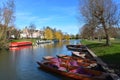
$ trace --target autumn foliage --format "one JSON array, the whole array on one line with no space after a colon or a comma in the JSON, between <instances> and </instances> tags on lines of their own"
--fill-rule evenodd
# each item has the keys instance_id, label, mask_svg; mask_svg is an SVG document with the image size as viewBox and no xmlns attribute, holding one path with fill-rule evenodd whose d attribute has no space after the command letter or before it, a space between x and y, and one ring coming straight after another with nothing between
<instances>
[{"instance_id":1,"label":"autumn foliage","mask_svg":"<svg viewBox=\"0 0 120 80\"><path fill-rule=\"evenodd\" d=\"M44 31L44 33L45 39L49 40L53 40L54 39L59 41L64 40L69 40L70 38L71 37L67 34L62 34L64 33L60 30L53 29L49 27L46 27Z\"/></svg>"}]
</instances>

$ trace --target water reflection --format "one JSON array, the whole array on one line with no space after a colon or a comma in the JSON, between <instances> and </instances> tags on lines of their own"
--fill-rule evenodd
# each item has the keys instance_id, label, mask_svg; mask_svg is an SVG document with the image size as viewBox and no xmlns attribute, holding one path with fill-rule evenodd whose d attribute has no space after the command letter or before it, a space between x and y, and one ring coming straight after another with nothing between
<instances>
[{"instance_id":1,"label":"water reflection","mask_svg":"<svg viewBox=\"0 0 120 80\"><path fill-rule=\"evenodd\" d=\"M69 44L70 41L69 40L65 40L65 41L56 42L52 43L41 44L37 45L37 47L48 48L52 48L55 47L53 48L58 47L56 48L60 47L60 48L64 46L62 45L66 45Z\"/></svg>"},{"instance_id":2,"label":"water reflection","mask_svg":"<svg viewBox=\"0 0 120 80\"><path fill-rule=\"evenodd\" d=\"M10 47L9 50L14 51L20 50L19 51L27 48L31 48L33 46L22 46L18 47Z\"/></svg>"},{"instance_id":3,"label":"water reflection","mask_svg":"<svg viewBox=\"0 0 120 80\"><path fill-rule=\"evenodd\" d=\"M59 42L52 44L47 44L36 46L19 47L19 48L10 49L10 51L1 51L0 54L0 80L62 80L60 79L65 80L65 79L68 80L68 79L61 78L61 76L52 75L52 74L41 70L37 68L39 66L36 64L36 60L37 61L41 60L43 56L49 56L47 55L56 56L58 54L64 54L71 55L71 51L68 51L66 47L67 44L75 44L80 41L78 40L72 40L70 41L64 41L57 43Z\"/></svg>"}]
</instances>

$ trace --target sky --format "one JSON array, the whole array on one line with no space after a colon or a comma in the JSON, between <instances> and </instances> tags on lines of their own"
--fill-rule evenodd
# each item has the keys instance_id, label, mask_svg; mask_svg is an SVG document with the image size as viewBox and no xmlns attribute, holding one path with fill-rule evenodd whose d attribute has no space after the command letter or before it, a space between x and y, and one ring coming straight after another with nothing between
<instances>
[{"instance_id":1,"label":"sky","mask_svg":"<svg viewBox=\"0 0 120 80\"><path fill-rule=\"evenodd\" d=\"M79 30L84 24L83 20L78 19L79 13L79 0L15 0L15 6L16 4L15 11L15 15L16 17L15 24L18 29L22 29L26 27L27 26L28 26L32 23L36 25L36 29L44 29L42 28L48 26L52 28L56 28L58 30L62 30L62 32L65 32L69 34L75 34L79 33ZM7 1L5 0L0 0L0 3ZM117 2L119 2L119 0L114 0Z\"/></svg>"},{"instance_id":2,"label":"sky","mask_svg":"<svg viewBox=\"0 0 120 80\"><path fill-rule=\"evenodd\" d=\"M15 24L17 28L22 29L26 27L24 26L28 26L32 23L36 25L36 29L42 29L43 27L50 26L52 28L56 28L58 31L59 29L63 32L70 34L77 34L79 32L79 28L84 24L80 23L82 24L78 24L81 22L79 22L77 16L78 18L78 10L79 0L15 0L16 9L15 11L16 19Z\"/></svg>"}]
</instances>

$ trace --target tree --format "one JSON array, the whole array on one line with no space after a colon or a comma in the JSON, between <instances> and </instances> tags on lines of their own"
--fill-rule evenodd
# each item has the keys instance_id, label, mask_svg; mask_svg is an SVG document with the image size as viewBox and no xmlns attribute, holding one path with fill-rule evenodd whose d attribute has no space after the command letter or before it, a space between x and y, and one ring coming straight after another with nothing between
<instances>
[{"instance_id":1,"label":"tree","mask_svg":"<svg viewBox=\"0 0 120 80\"><path fill-rule=\"evenodd\" d=\"M76 34L76 39L80 39L80 38L79 34Z\"/></svg>"},{"instance_id":2,"label":"tree","mask_svg":"<svg viewBox=\"0 0 120 80\"><path fill-rule=\"evenodd\" d=\"M32 22L29 26L29 32L32 38L33 38L33 34L36 28L35 24L33 23Z\"/></svg>"},{"instance_id":3,"label":"tree","mask_svg":"<svg viewBox=\"0 0 120 80\"><path fill-rule=\"evenodd\" d=\"M0 6L0 48L4 48L2 49L7 48L9 47L8 35L9 29L8 27L12 24L13 26L15 18L14 14L15 8L14 0L6 0L8 1L4 2L2 6Z\"/></svg>"},{"instance_id":4,"label":"tree","mask_svg":"<svg viewBox=\"0 0 120 80\"><path fill-rule=\"evenodd\" d=\"M83 3L82 4L84 5L80 6L80 11L83 16L84 16L85 20L85 21L95 23L95 26L97 23L97 26L94 27L97 27L98 25L102 25L100 26L103 27L105 33L106 39L106 45L109 46L110 44L110 36L108 30L109 27L112 26L118 25L119 21L120 18L119 13L117 6L117 4L112 0L82 0Z\"/></svg>"},{"instance_id":5,"label":"tree","mask_svg":"<svg viewBox=\"0 0 120 80\"><path fill-rule=\"evenodd\" d=\"M60 31L56 31L55 34L57 40L62 41L63 37L63 35L61 31L59 30Z\"/></svg>"},{"instance_id":6,"label":"tree","mask_svg":"<svg viewBox=\"0 0 120 80\"><path fill-rule=\"evenodd\" d=\"M0 24L2 24L2 8L0 8Z\"/></svg>"},{"instance_id":7,"label":"tree","mask_svg":"<svg viewBox=\"0 0 120 80\"><path fill-rule=\"evenodd\" d=\"M114 38L117 37L118 33L117 32L117 28L111 26L111 27L108 28L108 32L110 36L110 38Z\"/></svg>"},{"instance_id":8,"label":"tree","mask_svg":"<svg viewBox=\"0 0 120 80\"><path fill-rule=\"evenodd\" d=\"M0 49L4 49L8 48L9 44L8 46L8 39L6 39L6 35L7 33L5 31L6 26L1 24L0 25Z\"/></svg>"},{"instance_id":9,"label":"tree","mask_svg":"<svg viewBox=\"0 0 120 80\"><path fill-rule=\"evenodd\" d=\"M13 38L20 38L20 30L17 30L14 26L10 26L8 30L8 34L10 39L12 35L13 36L15 37Z\"/></svg>"},{"instance_id":10,"label":"tree","mask_svg":"<svg viewBox=\"0 0 120 80\"><path fill-rule=\"evenodd\" d=\"M96 38L100 41L105 38L105 33L103 28L101 27L97 27L94 33L95 33L95 38Z\"/></svg>"},{"instance_id":11,"label":"tree","mask_svg":"<svg viewBox=\"0 0 120 80\"><path fill-rule=\"evenodd\" d=\"M44 32L45 36L45 39L51 40L54 39L53 32L53 30L49 27L47 27Z\"/></svg>"},{"instance_id":12,"label":"tree","mask_svg":"<svg viewBox=\"0 0 120 80\"><path fill-rule=\"evenodd\" d=\"M71 39L75 39L75 35L71 34L70 37Z\"/></svg>"},{"instance_id":13,"label":"tree","mask_svg":"<svg viewBox=\"0 0 120 80\"><path fill-rule=\"evenodd\" d=\"M57 32L56 28L52 29L53 32L53 36L55 40L57 39L56 36L55 32L56 33Z\"/></svg>"},{"instance_id":14,"label":"tree","mask_svg":"<svg viewBox=\"0 0 120 80\"><path fill-rule=\"evenodd\" d=\"M66 33L65 35L64 33L64 38L65 40L69 40L70 39L70 35Z\"/></svg>"},{"instance_id":15,"label":"tree","mask_svg":"<svg viewBox=\"0 0 120 80\"><path fill-rule=\"evenodd\" d=\"M3 14L2 18L3 16L3 23L6 27L7 26L11 23L12 25L15 19L14 13L15 11L15 5L14 0L8 0L5 4L4 2L3 12L2 16Z\"/></svg>"},{"instance_id":16,"label":"tree","mask_svg":"<svg viewBox=\"0 0 120 80\"><path fill-rule=\"evenodd\" d=\"M85 24L80 30L81 30L80 33L82 38L85 39L93 39L94 35L94 29L92 29L92 28L89 24Z\"/></svg>"}]
</instances>

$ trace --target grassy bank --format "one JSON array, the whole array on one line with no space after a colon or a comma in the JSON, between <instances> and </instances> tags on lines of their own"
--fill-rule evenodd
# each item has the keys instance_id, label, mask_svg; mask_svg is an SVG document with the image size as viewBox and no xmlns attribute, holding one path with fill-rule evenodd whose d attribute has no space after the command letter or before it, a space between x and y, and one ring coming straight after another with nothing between
<instances>
[{"instance_id":1,"label":"grassy bank","mask_svg":"<svg viewBox=\"0 0 120 80\"><path fill-rule=\"evenodd\" d=\"M10 42L17 42L26 41L30 41L34 43L37 39L12 39L14 40L10 40Z\"/></svg>"},{"instance_id":2,"label":"grassy bank","mask_svg":"<svg viewBox=\"0 0 120 80\"><path fill-rule=\"evenodd\" d=\"M81 43L84 44L89 48L98 56L105 62L109 65L108 66L112 68L120 75L120 60L119 62L120 58L120 40L115 40L111 41L111 46L105 46L105 41L104 40L100 42L96 40L93 41L89 40L82 40Z\"/></svg>"},{"instance_id":3,"label":"grassy bank","mask_svg":"<svg viewBox=\"0 0 120 80\"><path fill-rule=\"evenodd\" d=\"M109 63L120 64L119 57L120 59L120 41L117 40L111 41L112 45L110 46L105 46L105 42L103 41L100 42L96 40L94 41L92 41L88 40L90 41L86 40L82 40L82 44L84 44L88 47L98 56L102 58L105 62Z\"/></svg>"}]
</instances>

